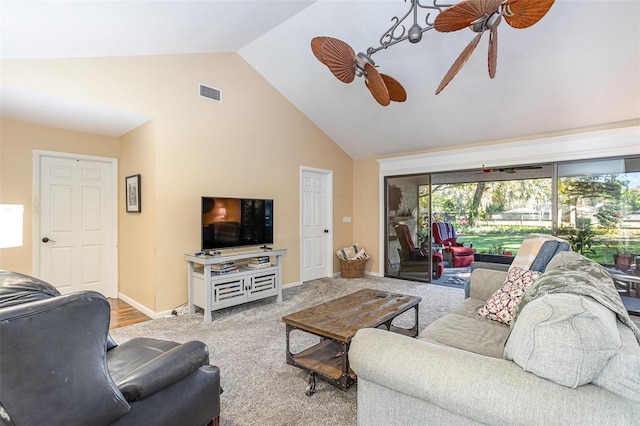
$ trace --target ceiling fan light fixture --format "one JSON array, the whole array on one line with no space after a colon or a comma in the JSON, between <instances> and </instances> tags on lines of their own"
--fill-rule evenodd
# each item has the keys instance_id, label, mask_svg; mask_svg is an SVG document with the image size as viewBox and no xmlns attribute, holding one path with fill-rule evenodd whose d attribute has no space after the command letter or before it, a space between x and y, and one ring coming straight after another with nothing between
<instances>
[{"instance_id":1,"label":"ceiling fan light fixture","mask_svg":"<svg viewBox=\"0 0 640 426\"><path fill-rule=\"evenodd\" d=\"M422 28L416 23L409 29L408 34L408 38L409 42L413 43L417 43L421 41L422 37Z\"/></svg>"},{"instance_id":2,"label":"ceiling fan light fixture","mask_svg":"<svg viewBox=\"0 0 640 426\"><path fill-rule=\"evenodd\" d=\"M469 26L469 27L473 32L480 33L486 30L485 24L486 22L486 17L483 16L483 17L471 22Z\"/></svg>"}]
</instances>

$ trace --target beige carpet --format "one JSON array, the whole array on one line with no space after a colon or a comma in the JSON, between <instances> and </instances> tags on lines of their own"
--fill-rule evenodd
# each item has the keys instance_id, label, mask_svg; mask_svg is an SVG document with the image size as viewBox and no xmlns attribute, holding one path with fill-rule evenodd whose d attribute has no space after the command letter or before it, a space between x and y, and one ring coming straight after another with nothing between
<instances>
[{"instance_id":1,"label":"beige carpet","mask_svg":"<svg viewBox=\"0 0 640 426\"><path fill-rule=\"evenodd\" d=\"M121 343L133 337L141 336L183 342L200 339L209 346L211 363L220 367L224 392L221 398L221 424L225 426L332 425L356 425L356 384L345 392L318 380L315 396L307 397L304 392L309 378L305 371L285 363L285 325L280 321L283 316L365 288L369 288L421 296L419 311L419 329L423 329L463 300L463 290L459 289L387 278L367 277L359 279L320 279L296 287L286 288L283 292L283 304L277 305L274 298L217 311L212 324L204 325L201 314L159 319L112 330L114 340ZM294 332L291 339L292 349L296 353L319 340L302 332ZM411 324L413 312L398 318L399 325Z\"/></svg>"}]
</instances>

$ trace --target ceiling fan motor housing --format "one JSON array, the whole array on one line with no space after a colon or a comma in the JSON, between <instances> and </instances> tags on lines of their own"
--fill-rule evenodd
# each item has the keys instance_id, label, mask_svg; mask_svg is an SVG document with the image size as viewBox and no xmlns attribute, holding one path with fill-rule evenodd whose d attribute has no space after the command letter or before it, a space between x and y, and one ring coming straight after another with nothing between
<instances>
[{"instance_id":1,"label":"ceiling fan motor housing","mask_svg":"<svg viewBox=\"0 0 640 426\"><path fill-rule=\"evenodd\" d=\"M364 75L365 71L364 70L366 62L375 67L375 63L369 56L362 52L360 52L355 56L354 60L356 67L356 75L360 77L360 76Z\"/></svg>"}]
</instances>

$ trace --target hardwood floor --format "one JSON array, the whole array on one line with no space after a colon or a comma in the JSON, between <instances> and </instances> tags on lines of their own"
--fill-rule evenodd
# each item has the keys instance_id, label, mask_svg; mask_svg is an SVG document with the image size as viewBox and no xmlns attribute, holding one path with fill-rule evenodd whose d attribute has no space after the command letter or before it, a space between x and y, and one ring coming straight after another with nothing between
<instances>
[{"instance_id":1,"label":"hardwood floor","mask_svg":"<svg viewBox=\"0 0 640 426\"><path fill-rule=\"evenodd\" d=\"M111 314L110 329L126 326L145 321L151 320L151 318L140 311L139 311L127 303L119 299L109 298L109 302L111 306Z\"/></svg>"}]
</instances>

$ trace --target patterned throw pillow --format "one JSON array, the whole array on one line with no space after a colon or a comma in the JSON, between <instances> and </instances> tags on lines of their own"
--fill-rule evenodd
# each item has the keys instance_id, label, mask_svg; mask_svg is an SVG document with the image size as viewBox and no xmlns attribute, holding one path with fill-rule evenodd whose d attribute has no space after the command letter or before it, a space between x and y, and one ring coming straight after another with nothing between
<instances>
[{"instance_id":1,"label":"patterned throw pillow","mask_svg":"<svg viewBox=\"0 0 640 426\"><path fill-rule=\"evenodd\" d=\"M504 283L486 302L484 306L478 310L478 314L489 319L510 325L516 308L522 297L526 289L541 275L541 272L514 267L508 273Z\"/></svg>"}]
</instances>

